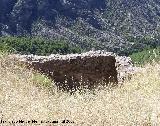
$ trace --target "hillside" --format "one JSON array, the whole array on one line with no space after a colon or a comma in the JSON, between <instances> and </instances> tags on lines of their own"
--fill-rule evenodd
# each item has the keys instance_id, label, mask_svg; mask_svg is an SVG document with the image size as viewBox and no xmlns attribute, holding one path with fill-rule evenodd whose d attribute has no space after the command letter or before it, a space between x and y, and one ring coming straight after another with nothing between
<instances>
[{"instance_id":1,"label":"hillside","mask_svg":"<svg viewBox=\"0 0 160 126\"><path fill-rule=\"evenodd\" d=\"M44 1L40 0L0 0L0 34L4 36L8 35L25 36L39 36L49 38L54 38L58 39L62 38L67 40L67 42L74 46L77 45L86 50L89 50L93 48L98 49L103 49L121 54L125 54L127 55L140 50L146 47L150 46L154 47L160 44L160 39L159 35L160 27L160 2L157 0L98 0L47 0Z\"/></svg>"}]
</instances>

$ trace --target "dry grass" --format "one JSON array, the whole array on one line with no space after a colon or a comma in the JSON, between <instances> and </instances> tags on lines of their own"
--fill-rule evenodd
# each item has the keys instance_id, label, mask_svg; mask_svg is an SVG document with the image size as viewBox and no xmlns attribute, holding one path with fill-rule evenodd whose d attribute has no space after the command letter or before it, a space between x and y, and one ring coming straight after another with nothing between
<instances>
[{"instance_id":1,"label":"dry grass","mask_svg":"<svg viewBox=\"0 0 160 126\"><path fill-rule=\"evenodd\" d=\"M126 81L123 86L110 90L106 88L99 91L97 90L95 94L89 93L81 94L77 93L71 96L69 94L57 91L50 81L43 76L33 74L32 71L26 70L25 68L17 66L13 61L5 56L1 56L0 61L0 118L6 121L17 120L38 120L36 121L45 120L51 121L56 120L61 121L65 119L69 120L74 121L74 124L63 124L65 126L69 125L82 126L133 126L131 125L140 126L147 126L154 125L152 126L160 125L160 64L146 65L144 70L133 77L130 81ZM6 123L1 125L14 125L12 124ZM39 124L48 126L51 124L46 124ZM42 83L43 87L38 83ZM61 123L54 125L62 125ZM32 125L30 124L22 124L25 125Z\"/></svg>"}]
</instances>

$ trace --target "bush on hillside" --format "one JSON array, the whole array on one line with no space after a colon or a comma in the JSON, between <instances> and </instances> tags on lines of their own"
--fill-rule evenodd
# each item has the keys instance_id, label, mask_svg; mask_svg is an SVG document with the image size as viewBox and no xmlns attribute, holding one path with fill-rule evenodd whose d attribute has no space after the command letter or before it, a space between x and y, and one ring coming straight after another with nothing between
<instances>
[{"instance_id":1,"label":"bush on hillside","mask_svg":"<svg viewBox=\"0 0 160 126\"><path fill-rule=\"evenodd\" d=\"M134 53L131 55L130 56L135 64L140 65L147 64L145 63L150 63L154 60L155 61L160 61L160 47L156 47L158 48L149 48L144 50L140 52Z\"/></svg>"},{"instance_id":2,"label":"bush on hillside","mask_svg":"<svg viewBox=\"0 0 160 126\"><path fill-rule=\"evenodd\" d=\"M40 38L22 37L0 37L0 50L3 51L7 51L16 53L27 54L42 55L46 55L58 53L62 54L73 53L80 53L81 51L82 50L78 47L74 47L70 45L68 45L66 41L62 40L55 40Z\"/></svg>"},{"instance_id":3,"label":"bush on hillside","mask_svg":"<svg viewBox=\"0 0 160 126\"><path fill-rule=\"evenodd\" d=\"M144 49L153 48L158 48L156 47L160 46L160 42L159 39L160 41L160 36L156 35L158 36L151 36L147 35L143 36L133 36L127 35L126 38L127 41L131 43L133 43L133 46L132 44L131 48L128 49L126 48L123 53L127 55L132 55L133 53L137 53L144 50Z\"/></svg>"}]
</instances>

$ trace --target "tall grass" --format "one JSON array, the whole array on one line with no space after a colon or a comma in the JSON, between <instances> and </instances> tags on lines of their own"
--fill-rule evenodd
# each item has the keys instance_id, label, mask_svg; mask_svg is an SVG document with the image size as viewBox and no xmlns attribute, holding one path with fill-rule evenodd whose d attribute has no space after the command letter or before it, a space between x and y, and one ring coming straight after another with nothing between
<instances>
[{"instance_id":1,"label":"tall grass","mask_svg":"<svg viewBox=\"0 0 160 126\"><path fill-rule=\"evenodd\" d=\"M45 77L40 75L35 75L32 71L16 65L14 61L6 56L1 56L0 61L0 118L7 121L16 120L35 120L39 121L42 120L46 120L50 121L57 120L60 122L65 119L75 122L71 124L63 124L63 125L84 126L121 126L119 125L129 126L133 125L140 126L160 125L160 64L156 63L145 65L145 69L135 75L131 80L124 82L124 85L109 90L105 88L95 91L95 94L89 92L80 95L79 93L72 95L58 91L54 85L55 84L47 79L45 82ZM43 122L42 126L44 125L48 126L51 124L44 124ZM14 125L12 124L2 124L5 125ZM32 125L30 124L23 124L24 125ZM56 125L62 125L62 123ZM15 124L21 126L21 124ZM46 84L48 88L46 88Z\"/></svg>"}]
</instances>

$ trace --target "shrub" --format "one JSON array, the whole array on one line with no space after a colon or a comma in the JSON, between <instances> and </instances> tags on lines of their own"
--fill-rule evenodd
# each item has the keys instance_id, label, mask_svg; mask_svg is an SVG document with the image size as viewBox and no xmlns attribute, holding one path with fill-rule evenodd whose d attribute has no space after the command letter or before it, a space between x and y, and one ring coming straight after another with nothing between
<instances>
[{"instance_id":1,"label":"shrub","mask_svg":"<svg viewBox=\"0 0 160 126\"><path fill-rule=\"evenodd\" d=\"M82 50L78 47L74 47L68 44L67 43L66 41L61 39L57 40L48 39L33 37L35 38L27 37L0 37L0 50L3 51L7 51L16 53L27 54L42 55L46 55L58 53L62 54L73 53L80 53L81 51Z\"/></svg>"},{"instance_id":2,"label":"shrub","mask_svg":"<svg viewBox=\"0 0 160 126\"><path fill-rule=\"evenodd\" d=\"M135 64L140 65L147 64L145 63L150 63L154 60L155 61L160 61L160 47L155 48L153 49L154 48L149 48L144 50L140 52L134 53L131 55L130 56Z\"/></svg>"}]
</instances>

